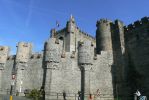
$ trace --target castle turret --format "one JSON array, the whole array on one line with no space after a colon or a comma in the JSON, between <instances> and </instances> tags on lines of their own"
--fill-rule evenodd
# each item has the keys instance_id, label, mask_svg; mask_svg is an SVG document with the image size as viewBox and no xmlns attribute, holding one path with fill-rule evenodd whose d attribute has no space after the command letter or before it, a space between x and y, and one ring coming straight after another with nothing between
<instances>
[{"instance_id":1,"label":"castle turret","mask_svg":"<svg viewBox=\"0 0 149 100\"><path fill-rule=\"evenodd\" d=\"M81 42L79 43L78 54L79 58L78 56L78 61L80 65L91 65L93 60L93 57L91 53L93 50L91 46L91 41L83 41L85 42Z\"/></svg>"},{"instance_id":2,"label":"castle turret","mask_svg":"<svg viewBox=\"0 0 149 100\"><path fill-rule=\"evenodd\" d=\"M82 93L81 98L81 100L84 100L84 93L85 93L89 94L90 92L90 71L92 67L93 59L92 53L90 53L94 51L93 47L91 47L91 41L83 41L85 42L81 42L79 43L78 52L78 61L81 73L81 95Z\"/></svg>"},{"instance_id":3,"label":"castle turret","mask_svg":"<svg viewBox=\"0 0 149 100\"><path fill-rule=\"evenodd\" d=\"M17 48L16 61L17 62L24 62L24 63L28 62L31 52L32 48L32 44L30 43L19 42Z\"/></svg>"},{"instance_id":4,"label":"castle turret","mask_svg":"<svg viewBox=\"0 0 149 100\"><path fill-rule=\"evenodd\" d=\"M66 36L65 40L66 38L65 42L66 40L65 46L65 50L68 52L72 52L76 51L76 24L73 16L71 16L69 21L67 22L66 29L67 31Z\"/></svg>"},{"instance_id":5,"label":"castle turret","mask_svg":"<svg viewBox=\"0 0 149 100\"><path fill-rule=\"evenodd\" d=\"M0 46L0 70L3 70L5 66L5 62L6 63L9 52L9 47L5 46Z\"/></svg>"},{"instance_id":6,"label":"castle turret","mask_svg":"<svg viewBox=\"0 0 149 100\"><path fill-rule=\"evenodd\" d=\"M66 25L68 33L74 33L75 31L76 26L74 17L71 15L69 21L67 23L67 27Z\"/></svg>"},{"instance_id":7,"label":"castle turret","mask_svg":"<svg viewBox=\"0 0 149 100\"><path fill-rule=\"evenodd\" d=\"M26 68L28 65L28 63L27 63L29 59L30 55L32 52L31 53L32 48L32 44L31 43L19 42L17 48L17 52L15 62L16 76L16 91L19 93L23 92L24 90L23 84L27 84L25 83L23 83L24 77L23 78L24 74L24 70L26 70ZM22 95L21 93L20 95Z\"/></svg>"},{"instance_id":8,"label":"castle turret","mask_svg":"<svg viewBox=\"0 0 149 100\"><path fill-rule=\"evenodd\" d=\"M100 51L105 51L112 50L112 46L111 31L111 21L106 19L102 19L98 21L97 20L96 28L97 26L96 35L96 42L97 54L100 54Z\"/></svg>"},{"instance_id":9,"label":"castle turret","mask_svg":"<svg viewBox=\"0 0 149 100\"><path fill-rule=\"evenodd\" d=\"M45 59L46 67L45 65L46 74L45 87L45 91L47 95L44 97L47 99L52 98L48 95L50 95L50 93L54 91L57 85L55 84L58 84L54 82L59 79L59 77L55 77L54 75L58 75L60 73L56 71L60 70L59 69L59 64L61 57L61 52L60 52L61 50L60 45L57 39L55 38L51 38L46 42L45 47Z\"/></svg>"},{"instance_id":10,"label":"castle turret","mask_svg":"<svg viewBox=\"0 0 149 100\"><path fill-rule=\"evenodd\" d=\"M9 52L9 47L5 46L0 46L0 90L2 87L1 88L2 84L2 81L3 71L5 68L5 66Z\"/></svg>"},{"instance_id":11,"label":"castle turret","mask_svg":"<svg viewBox=\"0 0 149 100\"><path fill-rule=\"evenodd\" d=\"M48 62L54 62L59 63L60 61L60 56L61 58L60 51L59 44L57 39L55 38L51 38L47 41L46 46L46 52L45 61Z\"/></svg>"}]
</instances>

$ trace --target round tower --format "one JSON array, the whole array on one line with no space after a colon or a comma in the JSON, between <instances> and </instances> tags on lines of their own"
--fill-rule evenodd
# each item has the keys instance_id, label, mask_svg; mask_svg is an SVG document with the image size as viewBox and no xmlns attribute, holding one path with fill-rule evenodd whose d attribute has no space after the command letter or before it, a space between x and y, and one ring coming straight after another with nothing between
<instances>
[{"instance_id":1,"label":"round tower","mask_svg":"<svg viewBox=\"0 0 149 100\"><path fill-rule=\"evenodd\" d=\"M31 43L19 42L17 46L17 51L16 58L16 62L24 62L24 63L28 62L30 55L32 52L32 44Z\"/></svg>"},{"instance_id":2,"label":"round tower","mask_svg":"<svg viewBox=\"0 0 149 100\"><path fill-rule=\"evenodd\" d=\"M91 45L91 41L83 41L85 42L81 42L79 43L78 54L79 58L78 56L78 61L80 65L91 65L92 63L92 58L93 60L92 56L93 57L91 53L92 52L91 49L92 51Z\"/></svg>"},{"instance_id":3,"label":"round tower","mask_svg":"<svg viewBox=\"0 0 149 100\"><path fill-rule=\"evenodd\" d=\"M87 93L90 93L90 71L92 67L93 57L91 51L92 53L93 49L91 46L91 41L83 41L85 42L81 42L79 43L78 52L78 61L81 73L81 95L82 93L81 98L81 100L84 100L85 95L83 94Z\"/></svg>"},{"instance_id":4,"label":"round tower","mask_svg":"<svg viewBox=\"0 0 149 100\"><path fill-rule=\"evenodd\" d=\"M46 100L50 98L49 92L50 93L52 92L50 91L55 91L54 88L58 85L54 82L57 80L59 80L59 77L55 77L55 73L54 75L55 72L57 76L57 73L61 73L59 71L60 66L59 68L59 63L61 59L61 55L60 50L61 49L59 43L59 41L55 38L51 38L46 42L45 47L45 81L44 85L46 94L45 97Z\"/></svg>"},{"instance_id":5,"label":"round tower","mask_svg":"<svg viewBox=\"0 0 149 100\"><path fill-rule=\"evenodd\" d=\"M46 52L45 61L48 62L54 62L58 63L60 60L60 56L61 58L60 54L60 50L59 45L57 40L56 42L56 38L51 38L47 41L46 48Z\"/></svg>"},{"instance_id":6,"label":"round tower","mask_svg":"<svg viewBox=\"0 0 149 100\"><path fill-rule=\"evenodd\" d=\"M26 68L27 66L28 68L28 63L30 55L32 52L32 45L31 43L19 42L17 46L17 52L15 62L16 77L15 86L15 90L16 90L18 95L20 96L24 96L24 93L23 92L25 88L25 81L24 83L25 79L24 77L26 70L25 72Z\"/></svg>"},{"instance_id":7,"label":"round tower","mask_svg":"<svg viewBox=\"0 0 149 100\"><path fill-rule=\"evenodd\" d=\"M113 23L109 20L105 19L100 19L102 20L97 21L96 28L97 26L96 35L96 42L97 52L99 55L101 51L105 51L112 50L112 46L111 33L111 23Z\"/></svg>"},{"instance_id":8,"label":"round tower","mask_svg":"<svg viewBox=\"0 0 149 100\"><path fill-rule=\"evenodd\" d=\"M7 58L9 54L9 47L5 46L0 46L0 87L2 90L2 84L3 80L2 82L3 72L4 72L7 59Z\"/></svg>"}]
</instances>

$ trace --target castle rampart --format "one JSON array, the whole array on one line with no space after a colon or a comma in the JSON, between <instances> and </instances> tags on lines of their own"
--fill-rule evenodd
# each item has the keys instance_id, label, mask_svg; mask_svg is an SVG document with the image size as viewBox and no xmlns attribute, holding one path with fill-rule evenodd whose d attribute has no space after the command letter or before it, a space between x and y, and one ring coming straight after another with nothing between
<instances>
[{"instance_id":1,"label":"castle rampart","mask_svg":"<svg viewBox=\"0 0 149 100\"><path fill-rule=\"evenodd\" d=\"M148 32L149 30L148 29L149 25L148 27L149 23L149 17L145 17L140 20L136 21L132 24L129 24L126 28L125 26L125 31L126 41L129 42L133 42L131 43L138 41L140 39L144 39L147 35L148 37Z\"/></svg>"},{"instance_id":2,"label":"castle rampart","mask_svg":"<svg viewBox=\"0 0 149 100\"><path fill-rule=\"evenodd\" d=\"M16 55L9 55L9 47L5 46L0 46L0 88L2 94L8 94L7 90L10 91L11 79L12 74L16 76L14 88L14 94L19 94L19 96L24 96L24 90L40 89L41 87L45 89L46 100L53 99L63 99L62 93L66 93L66 99L71 100L75 100L78 95L78 90L83 94L85 94L83 99L88 100L89 95L94 96L95 99L109 100L114 100L115 96L119 96L123 100L132 100L127 98L129 97L131 92L135 91L135 89L139 88L143 89L145 95L149 95L147 91L149 90L148 83L149 82L148 75L148 68L149 62L148 58L149 50L148 41L149 35L149 18L145 17L138 21L134 22L134 23L124 27L123 22L119 20L111 21L107 19L102 19L96 22L96 28L97 26L96 34L96 38L81 30L76 24L74 17L71 16L65 27L61 30L52 29L50 38L45 42L43 51L38 53L32 52L32 44L24 42L19 42L17 46L17 50ZM136 73L140 76L135 79L130 79ZM137 80L141 80L141 86L139 83ZM137 85L130 81L133 80Z\"/></svg>"}]
</instances>

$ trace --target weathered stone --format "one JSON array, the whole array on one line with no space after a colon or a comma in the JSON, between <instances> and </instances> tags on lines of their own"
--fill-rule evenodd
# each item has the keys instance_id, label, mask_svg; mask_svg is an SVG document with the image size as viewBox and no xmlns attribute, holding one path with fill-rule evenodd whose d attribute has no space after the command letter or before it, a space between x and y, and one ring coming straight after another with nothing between
<instances>
[{"instance_id":1,"label":"weathered stone","mask_svg":"<svg viewBox=\"0 0 149 100\"><path fill-rule=\"evenodd\" d=\"M63 99L63 92L67 93L66 94L66 98L70 100L76 100L78 97L78 93L81 89L81 67L84 66L84 78L85 100L89 98L90 93L95 99L100 100L114 100L114 97L117 96L124 100L130 100L130 93L134 92L137 87L143 89L145 95L149 96L149 85L148 87L149 81L148 67L149 65L149 28L148 17L143 18L141 21L138 21L128 27L124 27L123 22L117 20L114 22L106 19L102 19L96 23L97 28L96 35L96 39L88 34L80 30L77 26L75 22L74 17L71 16L70 20L67 23L66 27L61 30L57 31L55 29L51 31L51 37L46 41L43 52L39 53L32 54L32 47L31 43L20 42L18 45L17 54L13 56L8 56L9 47L0 46L0 89L2 94L7 94L10 92L11 78L12 73L16 75L15 84L15 93L20 91L20 94L24 94L24 90L29 89L39 89L44 86L46 96L46 100L51 99ZM135 79L132 77L136 75L140 76ZM136 82L134 85L132 81ZM142 80L139 82L136 80ZM136 87L134 87L136 83Z\"/></svg>"}]
</instances>

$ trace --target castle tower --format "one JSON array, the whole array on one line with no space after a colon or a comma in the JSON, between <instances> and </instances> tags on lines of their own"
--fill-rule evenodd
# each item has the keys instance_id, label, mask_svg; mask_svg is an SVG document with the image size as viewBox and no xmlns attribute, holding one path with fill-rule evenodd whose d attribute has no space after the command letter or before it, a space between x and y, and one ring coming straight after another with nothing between
<instances>
[{"instance_id":1,"label":"castle tower","mask_svg":"<svg viewBox=\"0 0 149 100\"><path fill-rule=\"evenodd\" d=\"M78 61L81 72L81 91L82 95L81 99L84 100L83 98L84 98L83 94L85 93L89 94L90 92L90 71L92 67L93 57L91 53L93 50L93 48L91 46L91 42L89 41L83 41L85 42L81 42L79 43L78 52Z\"/></svg>"},{"instance_id":2,"label":"castle tower","mask_svg":"<svg viewBox=\"0 0 149 100\"><path fill-rule=\"evenodd\" d=\"M57 79L58 81L59 77L57 76L56 78L56 74L57 75L60 73L56 71L60 70L59 69L59 64L61 56L60 51L61 51L60 48L59 44L56 40L56 38L50 38L45 45L46 49L45 47L45 57L46 67L45 65L46 74L45 87L46 97L45 95L46 100L51 98L51 96L50 96L52 91L57 89L54 89L58 86L56 82Z\"/></svg>"},{"instance_id":3,"label":"castle tower","mask_svg":"<svg viewBox=\"0 0 149 100\"><path fill-rule=\"evenodd\" d=\"M97 54L100 54L101 51L107 51L112 50L112 44L111 29L111 21L106 19L102 19L98 21L97 20L96 28L97 26L96 35L96 42Z\"/></svg>"},{"instance_id":4,"label":"castle tower","mask_svg":"<svg viewBox=\"0 0 149 100\"><path fill-rule=\"evenodd\" d=\"M85 42L81 42L79 43L78 54L79 58L78 56L78 63L81 65L88 64L86 65L91 65L93 60L92 56L93 57L91 54L92 50L91 45L91 41L83 41ZM86 67L85 69L87 69Z\"/></svg>"},{"instance_id":5,"label":"castle tower","mask_svg":"<svg viewBox=\"0 0 149 100\"><path fill-rule=\"evenodd\" d=\"M117 66L115 70L117 74L117 82L119 82L123 80L124 80L124 65L125 67L124 62L124 55L125 51L124 36L124 25L122 21L118 20L116 20L114 24L111 26L113 26L112 29L112 45L113 51L114 65L115 65Z\"/></svg>"},{"instance_id":6,"label":"castle tower","mask_svg":"<svg viewBox=\"0 0 149 100\"><path fill-rule=\"evenodd\" d=\"M2 89L1 85L2 87L2 82L3 70L5 70L5 66L9 52L9 47L5 46L0 46L0 89Z\"/></svg>"},{"instance_id":7,"label":"castle tower","mask_svg":"<svg viewBox=\"0 0 149 100\"><path fill-rule=\"evenodd\" d=\"M19 95L21 95L25 93L20 94L22 93L20 92L24 92L24 89L23 84L27 84L28 83L23 83L24 78L23 75L24 77L24 72L26 69L28 65L28 63L27 65L31 52L32 54L32 44L31 43L19 42L17 48L17 52L15 62L16 76L16 87L15 88L18 93L20 93Z\"/></svg>"},{"instance_id":8,"label":"castle tower","mask_svg":"<svg viewBox=\"0 0 149 100\"><path fill-rule=\"evenodd\" d=\"M125 52L125 47L124 34L124 23L122 21L118 20L117 21L116 19L115 24L117 28L118 33L119 33L120 47L122 54L126 53Z\"/></svg>"},{"instance_id":9,"label":"castle tower","mask_svg":"<svg viewBox=\"0 0 149 100\"><path fill-rule=\"evenodd\" d=\"M125 27L125 32L126 48L128 56L128 63L127 72L128 74L127 79L128 79L131 86L131 92L132 92L138 88L143 91L143 95L149 96L149 84L148 86L149 80L149 75L148 71L149 61L149 43L148 45L149 37L149 17L143 17L145 18L141 18L141 20L136 21L133 23L128 25L126 29ZM132 75L135 75L135 77L132 77Z\"/></svg>"},{"instance_id":10,"label":"castle tower","mask_svg":"<svg viewBox=\"0 0 149 100\"><path fill-rule=\"evenodd\" d=\"M119 94L120 95L124 95L126 92L125 91L129 91L127 90L126 89L126 87L124 82L125 76L125 71L124 73L125 69L125 49L124 34L124 26L123 22L119 20L114 20L116 21L112 23L111 28L112 32L111 30L112 40L112 45L113 61L113 73L114 91L115 95L117 91ZM125 90L124 92L124 88Z\"/></svg>"},{"instance_id":11,"label":"castle tower","mask_svg":"<svg viewBox=\"0 0 149 100\"><path fill-rule=\"evenodd\" d=\"M66 52L71 52L76 51L76 25L75 20L73 16L71 16L69 21L67 22L66 29L67 31L65 41L66 41L65 44L65 48Z\"/></svg>"}]
</instances>

